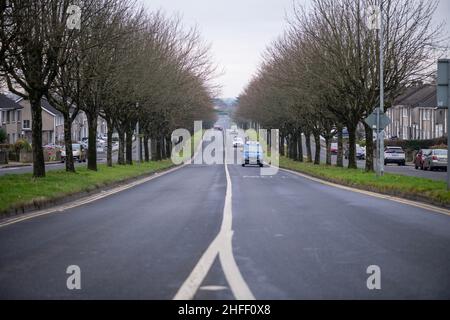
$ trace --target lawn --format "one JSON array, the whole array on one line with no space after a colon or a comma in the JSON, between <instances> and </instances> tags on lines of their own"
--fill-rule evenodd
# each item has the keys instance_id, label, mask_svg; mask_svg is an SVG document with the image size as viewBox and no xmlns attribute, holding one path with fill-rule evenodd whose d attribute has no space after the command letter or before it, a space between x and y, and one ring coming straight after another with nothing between
<instances>
[{"instance_id":1,"label":"lawn","mask_svg":"<svg viewBox=\"0 0 450 320\"><path fill-rule=\"evenodd\" d=\"M450 194L444 181L436 181L429 179L392 174L387 173L382 177L377 177L375 173L367 173L360 169L354 169L340 168L333 166L320 165L318 166L312 164L296 162L285 157L280 157L280 167L303 173L332 182L343 185L380 193L402 197L414 200L423 201L441 206L450 207Z\"/></svg>"},{"instance_id":2,"label":"lawn","mask_svg":"<svg viewBox=\"0 0 450 320\"><path fill-rule=\"evenodd\" d=\"M63 170L53 171L48 171L45 178L34 179L31 174L13 174L0 176L0 213L8 212L16 209L20 211L24 207L30 206L37 202L44 203L50 200L59 199L82 192L92 191L96 189L129 179L150 174L154 172L169 168L173 166L171 159L162 161L145 163L128 166L120 166L116 165L111 168L99 163L97 172L87 170L86 168L77 168L77 173L68 173Z\"/></svg>"}]
</instances>

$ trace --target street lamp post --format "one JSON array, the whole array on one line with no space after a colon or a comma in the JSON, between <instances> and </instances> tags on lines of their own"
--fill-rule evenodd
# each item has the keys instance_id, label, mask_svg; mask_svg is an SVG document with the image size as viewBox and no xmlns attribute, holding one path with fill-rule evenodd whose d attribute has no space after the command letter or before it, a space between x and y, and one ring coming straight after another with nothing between
<instances>
[{"instance_id":1,"label":"street lamp post","mask_svg":"<svg viewBox=\"0 0 450 320\"><path fill-rule=\"evenodd\" d=\"M384 130L380 126L380 114L384 114L384 42L383 44L384 37L384 33L383 10L383 5L382 0L380 0L380 10L379 15L380 30L379 34L380 48L380 106L377 118L379 119L377 121L379 133L377 137L379 141L379 164L378 175L383 177L384 173Z\"/></svg>"},{"instance_id":2,"label":"street lamp post","mask_svg":"<svg viewBox=\"0 0 450 320\"><path fill-rule=\"evenodd\" d=\"M385 126L381 124L385 121L384 108L384 42L383 44L384 36L383 7L382 0L379 0L379 6L375 5L369 6L367 10L367 25L370 30L377 30L379 41L379 48L380 52L379 56L380 60L379 66L380 74L380 107L376 109L373 115L374 117L372 124L375 128L377 136L376 146L377 146L377 157L378 162L376 167L377 171L377 176L383 176L384 172L384 130Z\"/></svg>"}]
</instances>

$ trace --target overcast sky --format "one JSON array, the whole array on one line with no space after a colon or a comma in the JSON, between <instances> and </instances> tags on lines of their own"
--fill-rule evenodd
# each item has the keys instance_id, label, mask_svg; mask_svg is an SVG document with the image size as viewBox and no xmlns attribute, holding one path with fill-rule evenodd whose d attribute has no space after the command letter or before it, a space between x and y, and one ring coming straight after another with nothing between
<instances>
[{"instance_id":1,"label":"overcast sky","mask_svg":"<svg viewBox=\"0 0 450 320\"><path fill-rule=\"evenodd\" d=\"M177 13L181 15L186 26L197 25L205 41L211 44L214 61L224 73L217 81L222 87L222 97L235 97L239 95L256 70L261 60L261 55L268 44L282 34L285 27L285 16L292 8L292 0L144 0L145 5L150 9L162 9L169 15ZM447 21L446 31L450 36L450 0L441 0L440 7L437 13L436 19ZM309 0L296 0L308 6Z\"/></svg>"}]
</instances>

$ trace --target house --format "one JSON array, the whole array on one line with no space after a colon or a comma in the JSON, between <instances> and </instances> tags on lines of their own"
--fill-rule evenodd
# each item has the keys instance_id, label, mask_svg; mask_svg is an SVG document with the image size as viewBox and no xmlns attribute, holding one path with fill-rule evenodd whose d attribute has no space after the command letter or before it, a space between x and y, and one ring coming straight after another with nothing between
<instances>
[{"instance_id":1,"label":"house","mask_svg":"<svg viewBox=\"0 0 450 320\"><path fill-rule=\"evenodd\" d=\"M439 108L437 105L437 88L435 84L416 84L407 88L404 93L395 100L392 107L388 109L387 114L391 120L391 124L386 129L386 138L396 138L404 140L425 140L439 138L443 137L447 135L447 108Z\"/></svg>"},{"instance_id":2,"label":"house","mask_svg":"<svg viewBox=\"0 0 450 320\"><path fill-rule=\"evenodd\" d=\"M6 132L7 136L7 143L15 143L18 139L22 138L22 118L23 106L19 105L16 101L3 94L0 94L0 127Z\"/></svg>"},{"instance_id":3,"label":"house","mask_svg":"<svg viewBox=\"0 0 450 320\"><path fill-rule=\"evenodd\" d=\"M19 139L25 139L31 143L32 137L31 133L32 127L31 106L29 101L10 92L0 93L0 125L7 133L9 143L14 143ZM44 97L41 101L42 113L42 135L43 145L50 144L64 144L64 119L62 113L55 109ZM79 141L83 138L88 137L88 131L87 118L85 113L80 111L72 124L72 141ZM105 120L99 117L98 122L98 135L103 135L107 133L107 126Z\"/></svg>"},{"instance_id":4,"label":"house","mask_svg":"<svg viewBox=\"0 0 450 320\"><path fill-rule=\"evenodd\" d=\"M15 127L9 126L6 131L10 137L9 142L14 143L20 138L24 139L30 142L32 141L32 121L31 106L29 101L8 91L7 93L3 94L4 99L8 99L21 107ZM50 105L47 100L43 98L41 101L42 113L42 139L43 145L54 143L56 143L56 133L63 131L63 121L62 114ZM0 111L3 107L3 103L0 107Z\"/></svg>"}]
</instances>

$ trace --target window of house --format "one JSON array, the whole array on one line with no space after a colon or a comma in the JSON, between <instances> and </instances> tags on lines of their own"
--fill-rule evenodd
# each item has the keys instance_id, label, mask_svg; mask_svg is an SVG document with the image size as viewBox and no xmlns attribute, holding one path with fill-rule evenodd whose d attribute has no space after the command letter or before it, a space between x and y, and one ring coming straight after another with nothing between
<instances>
[{"instance_id":1,"label":"window of house","mask_svg":"<svg viewBox=\"0 0 450 320\"><path fill-rule=\"evenodd\" d=\"M431 110L424 110L423 115L423 120L427 121L431 120Z\"/></svg>"},{"instance_id":2,"label":"window of house","mask_svg":"<svg viewBox=\"0 0 450 320\"><path fill-rule=\"evenodd\" d=\"M30 120L23 120L23 128L26 129L30 129Z\"/></svg>"},{"instance_id":3,"label":"window of house","mask_svg":"<svg viewBox=\"0 0 450 320\"><path fill-rule=\"evenodd\" d=\"M22 118L21 120L21 110L18 110L17 113L17 122L21 122Z\"/></svg>"},{"instance_id":4,"label":"window of house","mask_svg":"<svg viewBox=\"0 0 450 320\"><path fill-rule=\"evenodd\" d=\"M408 128L407 126L403 126L402 138L404 139L408 139Z\"/></svg>"},{"instance_id":5,"label":"window of house","mask_svg":"<svg viewBox=\"0 0 450 320\"><path fill-rule=\"evenodd\" d=\"M6 114L6 123L9 124L10 122L10 111L7 111Z\"/></svg>"},{"instance_id":6,"label":"window of house","mask_svg":"<svg viewBox=\"0 0 450 320\"><path fill-rule=\"evenodd\" d=\"M443 128L443 124L440 124L436 125L436 137L438 137L439 138L444 136Z\"/></svg>"},{"instance_id":7,"label":"window of house","mask_svg":"<svg viewBox=\"0 0 450 320\"><path fill-rule=\"evenodd\" d=\"M11 122L14 123L15 123L16 119L16 111L14 110L12 111L11 112Z\"/></svg>"},{"instance_id":8,"label":"window of house","mask_svg":"<svg viewBox=\"0 0 450 320\"><path fill-rule=\"evenodd\" d=\"M403 118L407 118L408 116L408 109L407 108L403 108L402 110L403 116Z\"/></svg>"},{"instance_id":9,"label":"window of house","mask_svg":"<svg viewBox=\"0 0 450 320\"><path fill-rule=\"evenodd\" d=\"M56 121L56 126L59 126L63 125L64 120L62 116L57 116Z\"/></svg>"}]
</instances>

